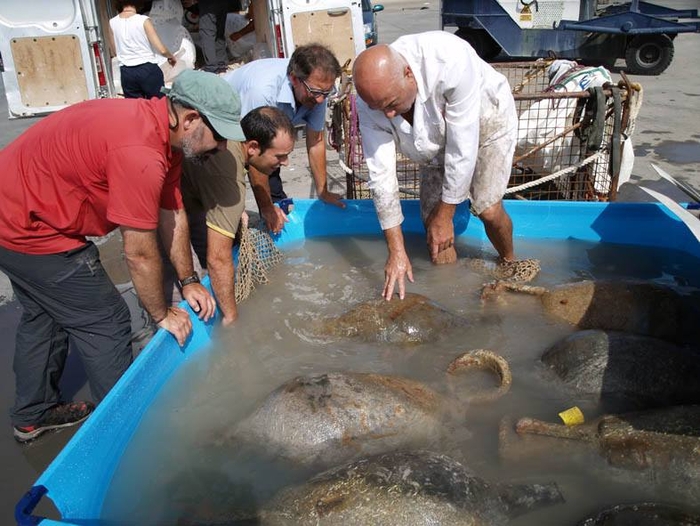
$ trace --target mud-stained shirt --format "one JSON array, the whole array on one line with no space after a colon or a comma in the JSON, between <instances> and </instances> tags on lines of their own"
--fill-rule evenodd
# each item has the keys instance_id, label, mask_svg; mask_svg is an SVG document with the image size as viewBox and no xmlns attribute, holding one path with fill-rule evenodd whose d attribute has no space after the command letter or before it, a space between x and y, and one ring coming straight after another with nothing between
<instances>
[{"instance_id":1,"label":"mud-stained shirt","mask_svg":"<svg viewBox=\"0 0 700 526\"><path fill-rule=\"evenodd\" d=\"M433 31L399 38L390 46L405 58L411 68L417 84L417 95L414 106L413 126L400 116L389 119L380 110L371 110L359 97L357 103L364 156L369 170L370 184L381 227L385 230L401 224L403 220L400 204L396 165L397 149L413 161L427 165L444 166L444 174L441 200L449 204L459 204L467 199L476 163L480 139L480 120L483 115L493 115L502 101L507 100L506 106L512 112L513 98L507 79L478 57L474 50L462 39L444 31Z\"/></svg>"},{"instance_id":2,"label":"mud-stained shirt","mask_svg":"<svg viewBox=\"0 0 700 526\"><path fill-rule=\"evenodd\" d=\"M78 248L86 242L85 236L103 236L119 226L150 230L157 228L160 209L182 209L182 200L179 187L182 155L171 151L166 98L155 99L100 99L79 103L48 116L30 128L0 152L0 245L10 250L31 254L53 254Z\"/></svg>"}]
</instances>

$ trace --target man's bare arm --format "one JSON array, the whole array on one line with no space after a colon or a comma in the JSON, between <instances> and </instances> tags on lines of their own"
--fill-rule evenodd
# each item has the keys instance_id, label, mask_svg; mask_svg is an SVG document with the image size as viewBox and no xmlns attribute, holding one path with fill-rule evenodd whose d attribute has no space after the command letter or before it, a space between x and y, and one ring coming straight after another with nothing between
<instances>
[{"instance_id":1,"label":"man's bare arm","mask_svg":"<svg viewBox=\"0 0 700 526\"><path fill-rule=\"evenodd\" d=\"M169 307L166 303L163 286L163 264L157 241L156 230L143 230L126 227L121 227L125 257L135 289L140 300L146 310L151 316L157 325L172 333L180 345L183 345L192 328L188 314L181 309Z\"/></svg>"},{"instance_id":2,"label":"man's bare arm","mask_svg":"<svg viewBox=\"0 0 700 526\"><path fill-rule=\"evenodd\" d=\"M326 151L324 131L316 131L307 126L306 129L306 146L308 155L309 165L314 181L318 197L325 202L344 208L345 204L341 200L343 196L329 191L327 185Z\"/></svg>"},{"instance_id":3,"label":"man's bare arm","mask_svg":"<svg viewBox=\"0 0 700 526\"><path fill-rule=\"evenodd\" d=\"M255 199L259 209L268 229L274 233L279 233L288 221L283 211L278 207L274 206L270 194L269 177L256 169L251 165L248 170L248 176Z\"/></svg>"},{"instance_id":4,"label":"man's bare arm","mask_svg":"<svg viewBox=\"0 0 700 526\"><path fill-rule=\"evenodd\" d=\"M164 247L175 269L178 280L182 280L194 274L188 222L184 209L174 210L160 209L159 230ZM207 321L215 314L216 306L214 299L206 288L197 282L182 287L182 294L190 306L198 315L200 319Z\"/></svg>"},{"instance_id":5,"label":"man's bare arm","mask_svg":"<svg viewBox=\"0 0 700 526\"><path fill-rule=\"evenodd\" d=\"M235 270L233 258L233 239L208 227L207 232L207 267L213 290L218 304L223 316L222 325L228 325L234 322L238 317L237 307L235 299L235 291L234 276Z\"/></svg>"},{"instance_id":6,"label":"man's bare arm","mask_svg":"<svg viewBox=\"0 0 700 526\"><path fill-rule=\"evenodd\" d=\"M143 230L124 227L120 227L123 239L125 259L135 288L139 298L144 307L156 322L166 318L168 305L166 304L163 285L163 265L157 242L156 230Z\"/></svg>"},{"instance_id":7,"label":"man's bare arm","mask_svg":"<svg viewBox=\"0 0 700 526\"><path fill-rule=\"evenodd\" d=\"M159 219L159 233L167 255L175 268L178 279L183 279L194 274L194 269L190 247L190 242L189 227L184 209L169 210L165 209L161 209Z\"/></svg>"},{"instance_id":8,"label":"man's bare arm","mask_svg":"<svg viewBox=\"0 0 700 526\"><path fill-rule=\"evenodd\" d=\"M454 242L454 232L453 219L456 209L456 205L445 203L441 201L435 207L430 214L427 220L427 242L432 262L435 262L439 253L444 251L453 246Z\"/></svg>"},{"instance_id":9,"label":"man's bare arm","mask_svg":"<svg viewBox=\"0 0 700 526\"><path fill-rule=\"evenodd\" d=\"M400 225L384 230L385 236L389 253L385 267L385 281L382 295L387 301L392 299L395 285L398 284L399 294L400 299L404 299L405 295L405 276L407 276L410 282L414 282L411 263L406 253L403 236Z\"/></svg>"}]
</instances>

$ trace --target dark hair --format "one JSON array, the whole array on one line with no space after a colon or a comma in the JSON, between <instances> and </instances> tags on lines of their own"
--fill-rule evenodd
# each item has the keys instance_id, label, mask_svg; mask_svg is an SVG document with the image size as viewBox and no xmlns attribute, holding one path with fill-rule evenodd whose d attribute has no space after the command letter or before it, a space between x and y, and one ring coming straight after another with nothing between
<instances>
[{"instance_id":1,"label":"dark hair","mask_svg":"<svg viewBox=\"0 0 700 526\"><path fill-rule=\"evenodd\" d=\"M320 44L307 44L296 48L290 59L287 70L287 74L292 74L301 80L305 80L311 75L314 70L319 70L326 75L335 78L341 75L341 67L337 59L328 48Z\"/></svg>"},{"instance_id":2,"label":"dark hair","mask_svg":"<svg viewBox=\"0 0 700 526\"><path fill-rule=\"evenodd\" d=\"M144 0L114 0L113 4L117 12L121 13L124 8L128 6L133 6L139 14L143 10L145 2Z\"/></svg>"},{"instance_id":3,"label":"dark hair","mask_svg":"<svg viewBox=\"0 0 700 526\"><path fill-rule=\"evenodd\" d=\"M257 141L260 147L262 153L269 147L280 131L288 133L293 139L295 135L294 127L288 116L282 111L276 107L272 106L262 106L249 111L241 121L241 127L245 136L248 141L253 140Z\"/></svg>"}]
</instances>

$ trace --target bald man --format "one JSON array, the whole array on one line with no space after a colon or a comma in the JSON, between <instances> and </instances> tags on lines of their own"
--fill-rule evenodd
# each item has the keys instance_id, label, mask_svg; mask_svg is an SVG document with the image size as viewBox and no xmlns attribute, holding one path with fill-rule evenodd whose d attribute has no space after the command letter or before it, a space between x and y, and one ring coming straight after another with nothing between
<instances>
[{"instance_id":1,"label":"bald man","mask_svg":"<svg viewBox=\"0 0 700 526\"><path fill-rule=\"evenodd\" d=\"M401 226L403 219L400 203L396 164L397 149L413 161L421 164L421 215L427 231L427 243L432 261L437 264L445 254L454 254L454 234L453 217L457 204L470 199L472 212L482 220L488 237L504 264L514 260L512 222L501 204L510 175L518 123L514 101L507 79L478 57L469 44L452 34L440 30L398 38L392 45L375 46L362 52L355 60L353 78L359 96L358 109L363 149L368 168L375 207L386 238L389 253L385 268L384 298L390 300L397 284L400 298L404 298L406 276L413 283L412 267L405 249Z\"/></svg>"}]
</instances>

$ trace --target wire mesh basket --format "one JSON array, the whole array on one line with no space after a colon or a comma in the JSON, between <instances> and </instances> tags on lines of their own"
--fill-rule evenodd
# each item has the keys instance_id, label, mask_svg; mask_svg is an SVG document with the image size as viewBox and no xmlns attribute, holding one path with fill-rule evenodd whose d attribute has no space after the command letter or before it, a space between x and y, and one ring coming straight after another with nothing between
<instances>
[{"instance_id":1,"label":"wire mesh basket","mask_svg":"<svg viewBox=\"0 0 700 526\"><path fill-rule=\"evenodd\" d=\"M505 198L541 200L614 201L616 197L624 139L630 135L641 103L641 86L631 83L625 78L616 84L611 83L584 91L549 91L548 69L551 60L540 60L531 62L491 64L507 77L512 88L519 118L518 142L514 156L510 179ZM368 171L363 155L356 104L356 94L352 91L343 99L335 102L332 107L331 140L339 151L346 178L347 199L371 198ZM420 165L397 152L397 171L401 198L410 199L419 197Z\"/></svg>"},{"instance_id":2,"label":"wire mesh basket","mask_svg":"<svg viewBox=\"0 0 700 526\"><path fill-rule=\"evenodd\" d=\"M513 62L491 63L491 66L506 77L510 85L513 94L524 94L539 93L545 91L549 85L549 79L546 71L553 61L540 59L535 61L521 62Z\"/></svg>"}]
</instances>

